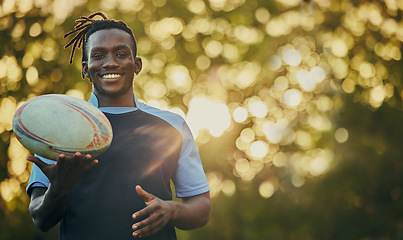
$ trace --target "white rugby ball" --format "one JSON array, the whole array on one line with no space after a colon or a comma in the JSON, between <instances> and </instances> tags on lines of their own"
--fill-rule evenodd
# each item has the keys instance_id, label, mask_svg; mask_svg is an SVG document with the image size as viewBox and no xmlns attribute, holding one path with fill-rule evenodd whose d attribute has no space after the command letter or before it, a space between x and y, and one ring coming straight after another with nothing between
<instances>
[{"instance_id":1,"label":"white rugby ball","mask_svg":"<svg viewBox=\"0 0 403 240\"><path fill-rule=\"evenodd\" d=\"M93 157L98 156L106 150L110 145L113 137L112 128L109 121L106 117L98 108L83 100L70 96L59 94L49 94L36 97L25 102L16 112L13 119L13 130L16 137L21 143L25 147L32 152L49 159L56 160L59 154L65 154L67 158L71 158L75 152L80 152L84 155L89 154Z\"/></svg>"}]
</instances>

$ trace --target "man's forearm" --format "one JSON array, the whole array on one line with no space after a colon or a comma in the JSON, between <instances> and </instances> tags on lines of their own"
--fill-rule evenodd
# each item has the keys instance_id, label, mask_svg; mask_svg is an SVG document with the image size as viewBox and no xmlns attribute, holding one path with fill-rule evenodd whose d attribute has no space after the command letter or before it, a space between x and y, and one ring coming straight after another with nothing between
<instances>
[{"instance_id":1,"label":"man's forearm","mask_svg":"<svg viewBox=\"0 0 403 240\"><path fill-rule=\"evenodd\" d=\"M176 227L183 230L189 230L201 227L208 223L210 212L211 205L209 192L203 194L196 196L188 198L182 198L183 202L173 202L174 206L174 215L171 221L172 224Z\"/></svg>"},{"instance_id":2,"label":"man's forearm","mask_svg":"<svg viewBox=\"0 0 403 240\"><path fill-rule=\"evenodd\" d=\"M48 231L53 227L60 221L64 214L66 209L66 203L68 195L63 195L53 190L51 186L48 189L44 188L33 188L31 198L31 202L29 206L29 209L35 225L42 231Z\"/></svg>"}]
</instances>

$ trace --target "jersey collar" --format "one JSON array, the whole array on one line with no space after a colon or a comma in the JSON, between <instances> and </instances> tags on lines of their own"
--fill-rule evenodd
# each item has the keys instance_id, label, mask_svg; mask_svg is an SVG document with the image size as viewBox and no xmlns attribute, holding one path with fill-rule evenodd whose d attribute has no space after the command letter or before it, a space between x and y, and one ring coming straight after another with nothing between
<instances>
[{"instance_id":1,"label":"jersey collar","mask_svg":"<svg viewBox=\"0 0 403 240\"><path fill-rule=\"evenodd\" d=\"M100 109L101 111L109 113L117 114L134 111L138 109L139 109L140 103L134 93L133 94L134 100L136 107L99 107L98 98L92 91L91 96L88 102L94 106Z\"/></svg>"}]
</instances>

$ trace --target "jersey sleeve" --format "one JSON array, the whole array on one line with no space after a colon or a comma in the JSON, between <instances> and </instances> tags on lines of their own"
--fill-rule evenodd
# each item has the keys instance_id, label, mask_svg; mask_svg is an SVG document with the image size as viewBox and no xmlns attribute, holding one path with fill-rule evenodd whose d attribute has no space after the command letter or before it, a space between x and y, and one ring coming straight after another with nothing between
<instances>
[{"instance_id":1,"label":"jersey sleeve","mask_svg":"<svg viewBox=\"0 0 403 240\"><path fill-rule=\"evenodd\" d=\"M196 144L189 128L185 121L183 122L182 135L183 135L182 148L181 150L177 168L173 182L175 186L176 197L188 197L198 195L210 191L210 190L204 170L202 164Z\"/></svg>"},{"instance_id":2,"label":"jersey sleeve","mask_svg":"<svg viewBox=\"0 0 403 240\"><path fill-rule=\"evenodd\" d=\"M177 197L188 197L198 195L210 191L206 176L202 164L197 147L189 127L184 119L177 114L168 111L164 111L147 105L141 102L136 102L136 104L141 110L160 118L166 121L178 130L182 135L182 143L181 150L175 175L172 180L175 187L175 193Z\"/></svg>"},{"instance_id":3,"label":"jersey sleeve","mask_svg":"<svg viewBox=\"0 0 403 240\"><path fill-rule=\"evenodd\" d=\"M46 176L35 163L32 168L31 173L26 191L29 197L31 197L32 188L37 187L42 187L46 188L49 187L50 183L49 179ZM44 158L37 155L34 156L37 157L44 162L48 164L53 164L56 162L55 161Z\"/></svg>"}]
</instances>

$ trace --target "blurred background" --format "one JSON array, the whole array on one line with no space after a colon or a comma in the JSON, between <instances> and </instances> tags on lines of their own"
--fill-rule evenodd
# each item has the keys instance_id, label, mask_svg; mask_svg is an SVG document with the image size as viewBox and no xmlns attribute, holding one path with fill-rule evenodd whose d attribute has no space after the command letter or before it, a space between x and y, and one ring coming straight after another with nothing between
<instances>
[{"instance_id":1,"label":"blurred background","mask_svg":"<svg viewBox=\"0 0 403 240\"><path fill-rule=\"evenodd\" d=\"M138 45L138 54L143 60L143 70L135 79L134 91L140 100L157 107L178 113L186 119L196 139L211 189L212 205L211 221L205 227L194 231L178 231L179 239L296 239L300 240L347 239L403 239L403 118L402 111L403 87L402 83L403 0L271 0L15 0L1 0L0 8L0 239L58 239L57 227L43 234L33 225L28 209L29 200L25 192L32 164L25 160L30 153L14 138L11 123L16 109L27 100L38 95L56 93L69 95L87 100L91 92L90 81L81 79L81 50L77 50L73 64L68 63L71 49L62 49L68 41L62 35L74 28L76 18L97 11L103 11L108 17L124 21L133 29Z\"/></svg>"}]
</instances>

